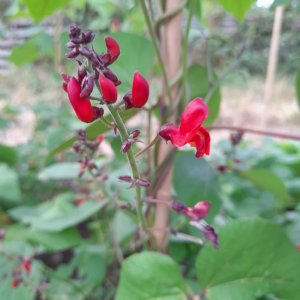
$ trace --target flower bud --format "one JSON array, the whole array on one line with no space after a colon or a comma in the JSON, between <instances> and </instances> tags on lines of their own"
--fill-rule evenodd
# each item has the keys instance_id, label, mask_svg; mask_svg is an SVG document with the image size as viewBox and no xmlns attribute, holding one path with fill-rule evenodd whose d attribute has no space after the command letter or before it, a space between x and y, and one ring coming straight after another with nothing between
<instances>
[{"instance_id":1,"label":"flower bud","mask_svg":"<svg viewBox=\"0 0 300 300\"><path fill-rule=\"evenodd\" d=\"M73 49L69 51L66 55L66 57L71 59L77 57L79 55L79 51L78 48L73 48Z\"/></svg>"},{"instance_id":2,"label":"flower bud","mask_svg":"<svg viewBox=\"0 0 300 300\"><path fill-rule=\"evenodd\" d=\"M95 37L95 35L93 31L89 29L88 30L82 33L82 43L85 44L91 43Z\"/></svg>"},{"instance_id":3,"label":"flower bud","mask_svg":"<svg viewBox=\"0 0 300 300\"><path fill-rule=\"evenodd\" d=\"M138 137L140 133L140 130L136 129L137 130L133 130L130 134L130 136L134 139Z\"/></svg>"},{"instance_id":4,"label":"flower bud","mask_svg":"<svg viewBox=\"0 0 300 300\"><path fill-rule=\"evenodd\" d=\"M93 77L89 75L84 78L82 82L82 90L80 94L80 97L85 98L85 97L89 97L93 90L94 85L94 81Z\"/></svg>"},{"instance_id":5,"label":"flower bud","mask_svg":"<svg viewBox=\"0 0 300 300\"><path fill-rule=\"evenodd\" d=\"M140 186L143 187L147 188L150 187L150 182L148 180L142 179L138 178L140 179L136 179L135 182L135 184Z\"/></svg>"},{"instance_id":6,"label":"flower bud","mask_svg":"<svg viewBox=\"0 0 300 300\"><path fill-rule=\"evenodd\" d=\"M133 107L132 100L132 95L131 91L129 92L128 92L124 95L123 100L123 101L125 105L125 109L129 109Z\"/></svg>"},{"instance_id":7,"label":"flower bud","mask_svg":"<svg viewBox=\"0 0 300 300\"><path fill-rule=\"evenodd\" d=\"M171 206L172 209L178 213L184 213L188 208L188 207L179 201L175 200L173 200Z\"/></svg>"},{"instance_id":8,"label":"flower bud","mask_svg":"<svg viewBox=\"0 0 300 300\"><path fill-rule=\"evenodd\" d=\"M104 98L107 102L112 103L116 102L117 98L117 90L113 82L104 76L105 75L100 74L99 78L99 82L103 98Z\"/></svg>"},{"instance_id":9,"label":"flower bud","mask_svg":"<svg viewBox=\"0 0 300 300\"><path fill-rule=\"evenodd\" d=\"M144 77L137 71L138 72L135 72L132 85L132 103L134 107L141 107L145 105L149 97L149 87L148 83Z\"/></svg>"},{"instance_id":10,"label":"flower bud","mask_svg":"<svg viewBox=\"0 0 300 300\"><path fill-rule=\"evenodd\" d=\"M105 40L106 45L107 49L107 53L109 57L109 64L111 64L119 57L120 53L120 49L119 45L116 40L111 37L106 37Z\"/></svg>"},{"instance_id":11,"label":"flower bud","mask_svg":"<svg viewBox=\"0 0 300 300\"><path fill-rule=\"evenodd\" d=\"M118 177L119 180L130 183L133 181L132 177L128 175L122 175Z\"/></svg>"},{"instance_id":12,"label":"flower bud","mask_svg":"<svg viewBox=\"0 0 300 300\"><path fill-rule=\"evenodd\" d=\"M127 140L122 143L121 151L123 154L128 152L128 151L131 147L131 142Z\"/></svg>"},{"instance_id":13,"label":"flower bud","mask_svg":"<svg viewBox=\"0 0 300 300\"><path fill-rule=\"evenodd\" d=\"M108 68L104 70L103 73L104 76L112 81L115 85L116 86L121 84L121 81L119 81L118 77L109 69Z\"/></svg>"},{"instance_id":14,"label":"flower bud","mask_svg":"<svg viewBox=\"0 0 300 300\"><path fill-rule=\"evenodd\" d=\"M218 240L218 236L214 229L214 228L207 224L207 225L204 226L203 234L205 238L209 240L217 250L219 247Z\"/></svg>"}]
</instances>

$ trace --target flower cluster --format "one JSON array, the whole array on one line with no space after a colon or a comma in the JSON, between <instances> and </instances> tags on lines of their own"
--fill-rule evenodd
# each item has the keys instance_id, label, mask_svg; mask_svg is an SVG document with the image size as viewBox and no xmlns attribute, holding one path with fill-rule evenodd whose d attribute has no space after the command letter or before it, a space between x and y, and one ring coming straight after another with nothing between
<instances>
[{"instance_id":1,"label":"flower cluster","mask_svg":"<svg viewBox=\"0 0 300 300\"><path fill-rule=\"evenodd\" d=\"M23 257L20 259L21 263L21 264L17 266L17 267L13 273L12 275L13 279L12 283L11 281L11 285L13 288L17 288L24 280L22 274L24 270L27 276L30 272L31 268L32 259L27 257Z\"/></svg>"},{"instance_id":2,"label":"flower cluster","mask_svg":"<svg viewBox=\"0 0 300 300\"><path fill-rule=\"evenodd\" d=\"M196 148L196 157L201 157L205 155L209 155L210 151L210 136L208 132L202 125L208 116L208 108L204 101L200 98L196 98L189 103L183 112L180 119L180 123L179 127L173 124L167 124L162 127L159 132L160 136L167 141L171 141L172 144L176 147L181 147L189 143L191 146Z\"/></svg>"},{"instance_id":3,"label":"flower cluster","mask_svg":"<svg viewBox=\"0 0 300 300\"><path fill-rule=\"evenodd\" d=\"M90 98L95 84L100 87L100 91L102 95L102 99L98 99L98 105L109 104L115 103L118 99L118 94L117 87L122 83L114 72L110 71L109 66L115 62L120 55L120 47L116 40L111 37L105 37L106 52L102 53L97 53L92 46L88 46L94 39L95 35L91 29L84 32L76 25L70 25L69 36L70 41L66 45L68 49L66 56L71 59L75 59L78 64L78 68L77 77L63 74L63 87L68 95L69 100L78 119L83 122L90 123L103 116L104 112L103 108L93 105ZM141 107L145 105L149 97L149 85L145 78L136 70L133 78L131 90L125 94L122 100L126 109L134 107Z\"/></svg>"}]
</instances>

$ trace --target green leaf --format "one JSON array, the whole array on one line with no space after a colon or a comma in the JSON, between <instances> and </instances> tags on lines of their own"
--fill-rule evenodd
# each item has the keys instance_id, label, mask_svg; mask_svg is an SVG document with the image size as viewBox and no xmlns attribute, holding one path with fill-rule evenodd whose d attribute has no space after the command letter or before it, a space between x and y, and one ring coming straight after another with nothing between
<instances>
[{"instance_id":1,"label":"green leaf","mask_svg":"<svg viewBox=\"0 0 300 300\"><path fill-rule=\"evenodd\" d=\"M78 224L87 219L101 209L107 203L106 201L96 202L91 200L87 200L79 206L75 206L72 202L73 196L69 194L61 194L53 200L34 207L26 206L21 206L9 211L9 214L14 218L25 224L29 224L36 229L47 231L61 231L65 229Z\"/></svg>"},{"instance_id":2,"label":"green leaf","mask_svg":"<svg viewBox=\"0 0 300 300\"><path fill-rule=\"evenodd\" d=\"M110 129L99 120L97 120L86 128L87 135L88 139L94 140L92 139L94 139L99 135L104 133L110 130ZM46 163L50 160L56 155L69 148L73 145L76 140L76 137L72 137L54 149L48 154L46 158ZM137 109L130 109L120 113L124 121L128 120L138 113L140 111ZM112 118L110 115L105 117L110 122L112 122Z\"/></svg>"},{"instance_id":3,"label":"green leaf","mask_svg":"<svg viewBox=\"0 0 300 300\"><path fill-rule=\"evenodd\" d=\"M240 22L244 19L246 12L250 9L251 5L256 1L254 0L216 0L223 6L226 11L236 17Z\"/></svg>"},{"instance_id":4,"label":"green leaf","mask_svg":"<svg viewBox=\"0 0 300 300\"><path fill-rule=\"evenodd\" d=\"M202 200L207 200L211 201L211 210L207 220L211 220L216 214L220 208L221 202L218 192L219 188L218 175L215 170L211 168L209 164L203 159L196 158L192 152L177 152L173 172L173 185L178 199L188 205L191 206Z\"/></svg>"},{"instance_id":5,"label":"green leaf","mask_svg":"<svg viewBox=\"0 0 300 300\"><path fill-rule=\"evenodd\" d=\"M36 43L33 39L28 40L22 44L15 47L12 51L10 55L9 60L15 64L18 67L28 64L34 61L38 58L39 54L38 47Z\"/></svg>"},{"instance_id":6,"label":"green leaf","mask_svg":"<svg viewBox=\"0 0 300 300\"><path fill-rule=\"evenodd\" d=\"M28 9L32 17L35 22L40 22L41 20L55 12L57 10L63 7L69 0L54 0L56 1L50 0L24 0L24 3Z\"/></svg>"},{"instance_id":7,"label":"green leaf","mask_svg":"<svg viewBox=\"0 0 300 300\"><path fill-rule=\"evenodd\" d=\"M0 199L6 204L15 204L20 202L21 200L21 195L19 183L18 178L16 171L12 169L5 164L0 164L0 174L2 174L2 176L0 176Z\"/></svg>"},{"instance_id":8,"label":"green leaf","mask_svg":"<svg viewBox=\"0 0 300 300\"><path fill-rule=\"evenodd\" d=\"M5 240L7 245L7 242L18 242L23 241L43 248L43 250L50 251L61 251L73 247L80 245L82 243L82 239L76 229L71 228L58 232L41 231L34 228L26 227L19 225L12 225L8 227L7 226ZM22 255L23 250L23 256L24 254L24 247L17 247L21 253L17 253L16 255Z\"/></svg>"},{"instance_id":9,"label":"green leaf","mask_svg":"<svg viewBox=\"0 0 300 300\"><path fill-rule=\"evenodd\" d=\"M287 189L281 179L276 175L270 171L265 169L253 169L251 170L243 171L239 171L237 174L241 177L251 182L256 186L261 189L271 193L278 197L278 198L284 202L284 201L289 200L290 197L288 193Z\"/></svg>"},{"instance_id":10,"label":"green leaf","mask_svg":"<svg viewBox=\"0 0 300 300\"><path fill-rule=\"evenodd\" d=\"M210 87L208 72L207 68L199 65L191 65L188 70L188 81L190 92L190 100L199 97L205 99L209 91ZM205 123L207 126L213 123L219 114L219 110L221 98L220 90L221 89L217 88L210 98L208 102L209 110L209 116ZM216 80L217 78L214 73L211 79Z\"/></svg>"},{"instance_id":11,"label":"green leaf","mask_svg":"<svg viewBox=\"0 0 300 300\"><path fill-rule=\"evenodd\" d=\"M300 71L299 69L296 75L295 84L296 90L296 94L298 102L298 106L300 107Z\"/></svg>"},{"instance_id":12,"label":"green leaf","mask_svg":"<svg viewBox=\"0 0 300 300\"><path fill-rule=\"evenodd\" d=\"M42 181L52 180L73 179L77 178L80 170L80 164L76 162L65 162L63 163L59 163L53 164L41 170L38 174L38 179Z\"/></svg>"},{"instance_id":13,"label":"green leaf","mask_svg":"<svg viewBox=\"0 0 300 300\"><path fill-rule=\"evenodd\" d=\"M0 144L0 162L6 163L8 165L12 167L15 166L17 159L17 152L15 148L9 146L3 145L5 144Z\"/></svg>"},{"instance_id":14,"label":"green leaf","mask_svg":"<svg viewBox=\"0 0 300 300\"><path fill-rule=\"evenodd\" d=\"M207 245L201 250L196 263L196 267L199 279L202 287L205 291L209 300L222 300L226 299L235 300L254 300L271 293L282 299L296 300L299 299L300 289L300 256L295 247L285 235L279 226L266 221L265 220L241 220L230 223L219 232L220 249L217 252L211 245Z\"/></svg>"},{"instance_id":15,"label":"green leaf","mask_svg":"<svg viewBox=\"0 0 300 300\"><path fill-rule=\"evenodd\" d=\"M178 266L170 257L159 253L151 252L145 252L133 255L126 259L122 265L120 281L117 291L116 300L163 300L182 300L186 299L185 292L186 288Z\"/></svg>"}]
</instances>

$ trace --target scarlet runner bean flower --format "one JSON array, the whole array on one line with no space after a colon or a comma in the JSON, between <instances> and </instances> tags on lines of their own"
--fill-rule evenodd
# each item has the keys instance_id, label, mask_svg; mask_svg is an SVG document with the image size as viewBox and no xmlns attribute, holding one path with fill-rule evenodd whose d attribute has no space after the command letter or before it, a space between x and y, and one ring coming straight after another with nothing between
<instances>
[{"instance_id":1,"label":"scarlet runner bean flower","mask_svg":"<svg viewBox=\"0 0 300 300\"><path fill-rule=\"evenodd\" d=\"M99 83L101 90L103 98L109 103L115 103L117 99L118 93L117 95L117 90L115 84L109 79L104 76L105 75L100 74L99 79Z\"/></svg>"},{"instance_id":2,"label":"scarlet runner bean flower","mask_svg":"<svg viewBox=\"0 0 300 300\"><path fill-rule=\"evenodd\" d=\"M116 40L115 40L111 37L106 37L105 40L106 45L107 49L107 53L105 57L109 62L109 64L111 64L119 57L120 53L120 49L119 45Z\"/></svg>"},{"instance_id":3,"label":"scarlet runner bean flower","mask_svg":"<svg viewBox=\"0 0 300 300\"><path fill-rule=\"evenodd\" d=\"M195 157L201 157L205 155L209 155L210 151L210 136L208 132L202 125L202 124L208 116L208 108L204 101L199 98L194 98L187 106L181 116L180 123L179 127L173 124L167 124L162 127L159 132L160 136L167 141L171 141L172 144L176 147L181 147L187 144L189 144L197 149Z\"/></svg>"},{"instance_id":4,"label":"scarlet runner bean flower","mask_svg":"<svg viewBox=\"0 0 300 300\"><path fill-rule=\"evenodd\" d=\"M75 77L72 77L68 82L66 86L66 91L71 104L79 120L83 122L88 123L92 122L103 115L103 109L101 108L94 107L92 106L89 98L85 97L81 97L80 95L82 91L81 87L78 81Z\"/></svg>"},{"instance_id":5,"label":"scarlet runner bean flower","mask_svg":"<svg viewBox=\"0 0 300 300\"><path fill-rule=\"evenodd\" d=\"M136 107L138 108L143 107L146 103L149 97L149 85L146 79L137 71L136 71L134 75L132 85L132 89L130 92L126 93L123 99L126 109L133 108L131 107Z\"/></svg>"},{"instance_id":6,"label":"scarlet runner bean flower","mask_svg":"<svg viewBox=\"0 0 300 300\"><path fill-rule=\"evenodd\" d=\"M190 224L200 230L206 239L210 241L217 250L219 246L218 243L218 236L213 227L206 223L203 219L208 215L210 207L210 202L208 201L201 201L197 203L192 207L189 207L179 201L176 200L172 201L171 208L178 213L184 215L190 219Z\"/></svg>"}]
</instances>

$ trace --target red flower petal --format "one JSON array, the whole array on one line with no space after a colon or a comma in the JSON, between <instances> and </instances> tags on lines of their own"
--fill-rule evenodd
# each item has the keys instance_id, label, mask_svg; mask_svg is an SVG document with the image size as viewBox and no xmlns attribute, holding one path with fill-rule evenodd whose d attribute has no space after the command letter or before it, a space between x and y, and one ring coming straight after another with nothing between
<instances>
[{"instance_id":1,"label":"red flower petal","mask_svg":"<svg viewBox=\"0 0 300 300\"><path fill-rule=\"evenodd\" d=\"M188 211L185 212L185 215L189 217L191 220L196 221L197 221L204 218L208 215L210 207L210 202L208 201L199 201L193 208L189 208Z\"/></svg>"},{"instance_id":2,"label":"red flower petal","mask_svg":"<svg viewBox=\"0 0 300 300\"><path fill-rule=\"evenodd\" d=\"M73 108L77 116L80 121L88 123L94 121L96 117L90 101L89 98L81 98L80 96L81 92L81 88L79 83L75 77L72 77L69 81L67 85L67 89L68 97Z\"/></svg>"},{"instance_id":3,"label":"red flower petal","mask_svg":"<svg viewBox=\"0 0 300 300\"><path fill-rule=\"evenodd\" d=\"M210 135L208 131L203 127L200 127L196 133L189 142L191 146L196 147L197 151L196 153L196 157L201 157L205 155L209 155L210 151Z\"/></svg>"},{"instance_id":4,"label":"red flower petal","mask_svg":"<svg viewBox=\"0 0 300 300\"><path fill-rule=\"evenodd\" d=\"M145 105L149 97L149 86L147 80L137 71L136 71L133 78L132 89L132 103L134 107L141 107Z\"/></svg>"},{"instance_id":5,"label":"red flower petal","mask_svg":"<svg viewBox=\"0 0 300 300\"><path fill-rule=\"evenodd\" d=\"M200 98L196 98L190 102L185 109L181 116L180 123L180 131L181 133L189 136L193 136L195 132L202 124L207 117L208 115L208 108L204 101ZM189 139L189 137L186 138Z\"/></svg>"},{"instance_id":6,"label":"red flower petal","mask_svg":"<svg viewBox=\"0 0 300 300\"><path fill-rule=\"evenodd\" d=\"M110 57L110 61L109 62L110 64L114 62L118 57L120 54L120 49L119 45L116 40L111 37L106 37L105 40L106 45L107 49L107 51Z\"/></svg>"},{"instance_id":7,"label":"red flower petal","mask_svg":"<svg viewBox=\"0 0 300 300\"><path fill-rule=\"evenodd\" d=\"M103 98L104 98L107 102L112 103L116 102L117 98L117 90L113 82L104 76L105 75L100 74L99 78L99 82Z\"/></svg>"}]
</instances>

